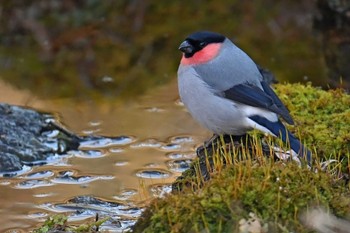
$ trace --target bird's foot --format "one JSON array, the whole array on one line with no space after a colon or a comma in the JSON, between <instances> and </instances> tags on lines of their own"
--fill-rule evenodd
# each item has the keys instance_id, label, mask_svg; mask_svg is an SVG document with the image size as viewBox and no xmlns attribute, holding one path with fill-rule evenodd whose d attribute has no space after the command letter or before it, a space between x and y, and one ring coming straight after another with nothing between
<instances>
[{"instance_id":1,"label":"bird's foot","mask_svg":"<svg viewBox=\"0 0 350 233\"><path fill-rule=\"evenodd\" d=\"M209 140L205 141L203 145L199 146L196 150L197 157L198 155L199 157L204 154L205 151L211 151L213 149L214 145L217 145L219 139L219 135L215 134L213 134L213 135Z\"/></svg>"},{"instance_id":2,"label":"bird's foot","mask_svg":"<svg viewBox=\"0 0 350 233\"><path fill-rule=\"evenodd\" d=\"M233 144L236 142L240 142L243 137L245 137L245 135L241 135L239 136L224 134L226 135L221 135L213 134L213 135L209 140L204 142L204 144L198 147L196 151L196 152L199 157L204 154L205 151L207 151L209 155L215 148L217 146L228 144Z\"/></svg>"}]
</instances>

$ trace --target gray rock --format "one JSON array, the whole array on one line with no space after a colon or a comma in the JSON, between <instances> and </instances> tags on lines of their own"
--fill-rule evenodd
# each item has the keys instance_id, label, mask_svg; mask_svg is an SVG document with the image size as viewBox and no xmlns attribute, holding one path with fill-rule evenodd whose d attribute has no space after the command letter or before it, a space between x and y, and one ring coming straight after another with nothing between
<instances>
[{"instance_id":1,"label":"gray rock","mask_svg":"<svg viewBox=\"0 0 350 233\"><path fill-rule=\"evenodd\" d=\"M23 165L34 165L46 163L47 158L56 154L61 154L65 153L69 150L74 150L78 148L80 140L80 138L66 130L57 123L52 115L38 112L32 109L0 103L0 173L14 172L22 169Z\"/></svg>"}]
</instances>

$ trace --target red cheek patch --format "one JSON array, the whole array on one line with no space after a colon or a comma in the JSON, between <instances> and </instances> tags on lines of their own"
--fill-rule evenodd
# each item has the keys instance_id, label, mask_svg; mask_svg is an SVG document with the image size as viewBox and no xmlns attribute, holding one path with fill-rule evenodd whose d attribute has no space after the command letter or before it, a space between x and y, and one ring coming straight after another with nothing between
<instances>
[{"instance_id":1,"label":"red cheek patch","mask_svg":"<svg viewBox=\"0 0 350 233\"><path fill-rule=\"evenodd\" d=\"M213 43L208 45L201 50L196 52L192 57L188 58L187 58L183 55L181 60L181 64L184 65L193 65L202 64L207 62L211 60L217 56L221 47L222 43Z\"/></svg>"}]
</instances>

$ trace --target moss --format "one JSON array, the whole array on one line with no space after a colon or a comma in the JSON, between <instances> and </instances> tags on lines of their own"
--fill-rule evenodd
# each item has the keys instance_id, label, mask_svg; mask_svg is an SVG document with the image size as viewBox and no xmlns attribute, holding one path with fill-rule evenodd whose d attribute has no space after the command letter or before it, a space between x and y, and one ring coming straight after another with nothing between
<instances>
[{"instance_id":1,"label":"moss","mask_svg":"<svg viewBox=\"0 0 350 233\"><path fill-rule=\"evenodd\" d=\"M200 191L195 192L189 189L180 194L170 195L166 198L155 200L148 209L148 217L141 219L139 224L143 224L143 230L136 225L135 232L230 232L238 230L240 220L248 217L251 212L256 214L264 223L268 223L270 231L278 230L281 225L289 231L307 232L299 221L299 215L309 207L316 205L326 206L339 215L343 215L350 212L349 201L350 192L341 181L335 182L329 174L321 172L317 173L311 171L306 168L300 168L294 163L285 164L272 162L262 165L258 165L241 162L229 166L210 180Z\"/></svg>"},{"instance_id":2,"label":"moss","mask_svg":"<svg viewBox=\"0 0 350 233\"><path fill-rule=\"evenodd\" d=\"M280 226L289 231L307 232L299 221L300 214L308 208L315 205L326 206L336 213L341 215L350 214L349 201L350 192L341 181L335 182L331 175L323 172L316 173L304 168L299 168L296 164L290 163L286 165L272 162L262 165L254 165L241 162L237 164L231 165L215 176L198 192L189 190L177 195L170 195L166 198L155 200L149 208L148 212L149 216L140 220L144 227L141 231L136 224L135 232L234 232L238 230L240 220L248 217L251 212L256 214L264 223L268 223L269 232L278 231Z\"/></svg>"},{"instance_id":3,"label":"moss","mask_svg":"<svg viewBox=\"0 0 350 233\"><path fill-rule=\"evenodd\" d=\"M307 85L293 84L275 85L276 91L291 111L296 123L291 130L303 140L308 147L313 149L316 161L313 169L302 167L292 162L275 162L273 158L245 155L245 157L256 159L236 160L236 153L249 153L242 148L234 153L224 147L216 151L214 157L214 165L210 181L204 183L198 178L200 172L193 177L195 171L200 171L198 160L194 163L193 170L185 172L190 176L182 178L184 182L191 183L181 192L172 194L163 199L158 199L153 202L135 226L134 232L238 232L244 221L253 217L260 220L261 232L291 232L311 232L301 224L300 218L307 210L315 206L323 206L338 216L348 216L350 212L350 192L347 180L349 176L349 166L350 97L341 90L324 91ZM335 166L322 170L321 163L330 158L338 160ZM258 138L255 153L259 151L260 144ZM260 136L252 133L252 136L257 138ZM222 159L215 158L220 155Z\"/></svg>"},{"instance_id":4,"label":"moss","mask_svg":"<svg viewBox=\"0 0 350 233\"><path fill-rule=\"evenodd\" d=\"M36 233L44 233L49 232L54 229L57 230L63 230L66 228L67 220L68 219L67 216L59 214L59 215L50 216L43 224L40 228L34 230L33 232Z\"/></svg>"},{"instance_id":5,"label":"moss","mask_svg":"<svg viewBox=\"0 0 350 233\"><path fill-rule=\"evenodd\" d=\"M57 232L78 233L83 232L88 233L99 232L99 227L105 222L109 219L109 217L99 220L95 219L97 220L95 222L82 224L78 226L68 226L68 217L62 214L58 214L56 215L50 216L43 224L40 228L34 230L33 233L40 233ZM98 217L97 215L96 218Z\"/></svg>"},{"instance_id":6,"label":"moss","mask_svg":"<svg viewBox=\"0 0 350 233\"><path fill-rule=\"evenodd\" d=\"M289 109L296 122L296 126L292 129L299 137L303 139L309 148L313 148L321 158L328 158L332 157L338 159L340 157L345 158L350 150L350 96L340 89L326 91L315 88L310 85L291 84L276 85L276 90L278 94Z\"/></svg>"}]
</instances>

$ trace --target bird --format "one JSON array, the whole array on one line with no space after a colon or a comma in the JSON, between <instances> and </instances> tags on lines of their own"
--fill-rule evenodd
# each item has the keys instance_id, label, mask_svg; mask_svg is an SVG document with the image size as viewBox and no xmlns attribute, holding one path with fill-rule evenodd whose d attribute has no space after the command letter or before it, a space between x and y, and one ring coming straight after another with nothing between
<instances>
[{"instance_id":1,"label":"bird","mask_svg":"<svg viewBox=\"0 0 350 233\"><path fill-rule=\"evenodd\" d=\"M281 120L282 119L287 123L293 125L294 121L288 110L267 82L263 80L263 76L257 65L244 51L239 48L227 37L219 33L208 31L199 31L191 34L180 44L179 49L182 53L182 57L180 63L177 73L179 95L182 102L192 116L198 123L212 132L216 135L226 135L241 136L254 129L261 131L266 134L281 138L284 143L289 143L291 150L301 159L306 159L309 166L311 164L312 156L311 152L288 130Z\"/></svg>"}]
</instances>

